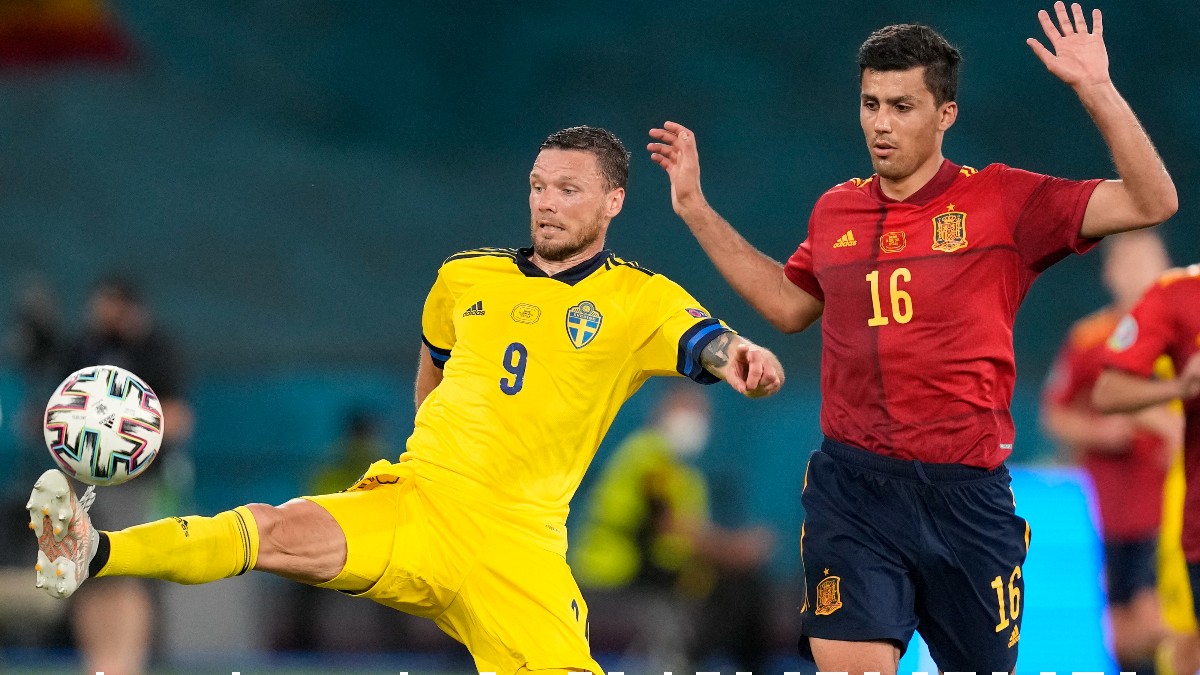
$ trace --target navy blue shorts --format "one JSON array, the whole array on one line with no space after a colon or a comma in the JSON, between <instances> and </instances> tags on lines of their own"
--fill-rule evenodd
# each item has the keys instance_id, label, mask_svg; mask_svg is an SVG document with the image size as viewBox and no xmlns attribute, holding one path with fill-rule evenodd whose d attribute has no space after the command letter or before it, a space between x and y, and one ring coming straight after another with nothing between
<instances>
[{"instance_id":1,"label":"navy blue shorts","mask_svg":"<svg viewBox=\"0 0 1200 675\"><path fill-rule=\"evenodd\" d=\"M800 541L806 592L801 614L801 653L811 659L808 637L847 641L891 641L904 652L915 630L921 632L940 671L1011 672L1016 663L1024 598L1023 566L1029 543L1028 523L1016 515L1007 468L987 470L955 464L928 464L889 458L827 439L809 460L802 499L806 514Z\"/></svg>"},{"instance_id":2,"label":"navy blue shorts","mask_svg":"<svg viewBox=\"0 0 1200 675\"><path fill-rule=\"evenodd\" d=\"M1193 610L1198 622L1200 622L1200 563L1188 562L1187 569L1193 600Z\"/></svg>"},{"instance_id":3,"label":"navy blue shorts","mask_svg":"<svg viewBox=\"0 0 1200 675\"><path fill-rule=\"evenodd\" d=\"M1158 539L1156 535L1145 539L1123 540L1109 539L1104 542L1104 564L1108 604L1119 606L1129 604L1137 594L1143 591L1155 591L1157 583L1157 555Z\"/></svg>"}]
</instances>

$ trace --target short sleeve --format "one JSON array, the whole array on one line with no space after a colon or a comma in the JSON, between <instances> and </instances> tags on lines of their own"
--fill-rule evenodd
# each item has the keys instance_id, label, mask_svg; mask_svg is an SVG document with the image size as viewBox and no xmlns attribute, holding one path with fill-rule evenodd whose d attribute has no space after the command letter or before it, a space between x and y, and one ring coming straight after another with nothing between
<instances>
[{"instance_id":1,"label":"short sleeve","mask_svg":"<svg viewBox=\"0 0 1200 675\"><path fill-rule=\"evenodd\" d=\"M452 309L455 299L445 278L444 267L439 274L426 299L422 314L422 341L428 347L434 364L443 369L450 357L455 341L455 334Z\"/></svg>"},{"instance_id":2,"label":"short sleeve","mask_svg":"<svg viewBox=\"0 0 1200 675\"><path fill-rule=\"evenodd\" d=\"M1003 166L999 177L1006 216L1013 228L1012 235L1022 261L1032 272L1039 273L1072 253L1085 253L1099 242L1098 238L1080 237L1080 230L1088 202L1101 179L1079 181L1053 177Z\"/></svg>"},{"instance_id":3,"label":"short sleeve","mask_svg":"<svg viewBox=\"0 0 1200 675\"><path fill-rule=\"evenodd\" d=\"M1172 323L1170 319L1170 307L1163 287L1157 284L1151 287L1131 312L1121 319L1106 345L1104 360L1105 366L1125 371L1144 377L1152 377L1155 373L1155 361L1167 351L1172 339Z\"/></svg>"},{"instance_id":4,"label":"short sleeve","mask_svg":"<svg viewBox=\"0 0 1200 675\"><path fill-rule=\"evenodd\" d=\"M712 340L725 333L734 332L721 321L712 317L698 302L679 285L660 275L654 275L644 286L630 315L635 337L635 355L643 371L651 375L682 375L702 384L711 384L721 380L703 368L700 358L702 351Z\"/></svg>"},{"instance_id":5,"label":"short sleeve","mask_svg":"<svg viewBox=\"0 0 1200 675\"><path fill-rule=\"evenodd\" d=\"M811 239L812 228L810 220L809 234L784 265L784 273L788 280L798 287L819 300L824 301L824 294L815 275Z\"/></svg>"}]
</instances>

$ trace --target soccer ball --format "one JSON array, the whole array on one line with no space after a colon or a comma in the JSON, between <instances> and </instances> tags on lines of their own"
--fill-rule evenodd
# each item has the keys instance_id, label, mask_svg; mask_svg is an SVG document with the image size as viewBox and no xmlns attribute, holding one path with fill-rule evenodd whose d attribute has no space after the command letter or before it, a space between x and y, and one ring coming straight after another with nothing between
<instances>
[{"instance_id":1,"label":"soccer ball","mask_svg":"<svg viewBox=\"0 0 1200 675\"><path fill-rule=\"evenodd\" d=\"M100 486L118 485L140 475L157 456L164 430L164 421L160 402L151 388L140 378L124 369L109 365L85 367L67 377L57 388L47 404L44 420L44 438L53 459L69 475L84 483Z\"/></svg>"}]
</instances>

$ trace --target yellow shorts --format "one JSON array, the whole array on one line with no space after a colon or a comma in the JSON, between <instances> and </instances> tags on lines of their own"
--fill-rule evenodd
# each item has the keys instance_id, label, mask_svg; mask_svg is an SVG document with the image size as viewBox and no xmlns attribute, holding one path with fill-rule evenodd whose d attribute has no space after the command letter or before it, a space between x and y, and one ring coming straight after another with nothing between
<instances>
[{"instance_id":1,"label":"yellow shorts","mask_svg":"<svg viewBox=\"0 0 1200 675\"><path fill-rule=\"evenodd\" d=\"M329 510L347 535L348 559L342 574L323 586L368 588L355 594L414 615L433 619L442 630L468 647L479 671L508 675L521 670L563 669L604 675L591 656L587 638L587 607L566 562L561 532L549 534L545 525L503 516L484 502L474 501L416 474L408 462L396 464L382 460L372 464L363 478L346 492L306 498Z\"/></svg>"}]
</instances>

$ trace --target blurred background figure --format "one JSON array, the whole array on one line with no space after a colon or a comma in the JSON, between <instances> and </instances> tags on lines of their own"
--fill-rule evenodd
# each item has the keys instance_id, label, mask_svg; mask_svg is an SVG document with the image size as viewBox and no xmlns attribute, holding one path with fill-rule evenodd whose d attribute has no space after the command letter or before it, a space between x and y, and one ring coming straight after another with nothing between
<instances>
[{"instance_id":1,"label":"blurred background figure","mask_svg":"<svg viewBox=\"0 0 1200 675\"><path fill-rule=\"evenodd\" d=\"M687 382L671 386L659 402L649 424L630 435L611 455L591 492L578 541L571 549L572 567L591 604L611 601L623 608L617 612L593 611L592 643L600 650L608 646L608 631L625 632L626 656L645 658L645 672L692 672L707 656L720 651L741 670L763 672L769 648L768 595L764 564L773 544L773 535L764 528L727 530L714 524L710 517L709 488L705 476L694 464L709 441L712 408L704 389ZM597 623L606 615L620 618L624 626L602 626Z\"/></svg>"},{"instance_id":2,"label":"blurred background figure","mask_svg":"<svg viewBox=\"0 0 1200 675\"><path fill-rule=\"evenodd\" d=\"M100 280L89 293L84 331L68 348L60 369L59 380L82 367L104 364L122 367L141 377L152 388L160 400L164 416L165 435L159 458L138 479L113 488L101 488L91 512L96 520L115 530L152 519L160 511L188 513L191 466L185 446L192 433L192 413L184 395L184 365L181 350L169 334L156 322L139 289L130 280L114 276ZM151 654L156 622L155 599L148 581L130 578L98 579L71 598L75 605L70 612L75 638L86 672L143 673ZM108 630L113 625L123 626L121 631Z\"/></svg>"},{"instance_id":3,"label":"blurred background figure","mask_svg":"<svg viewBox=\"0 0 1200 675\"><path fill-rule=\"evenodd\" d=\"M1167 634L1156 586L1159 532L1162 518L1164 481L1172 459L1182 444L1182 416L1167 405L1132 414L1100 415L1091 404L1091 391L1101 371L1104 345L1120 319L1171 264L1158 234L1141 231L1112 236L1104 242L1103 280L1113 303L1074 323L1047 380L1042 403L1042 424L1071 462L1084 467L1093 484L1104 551L1105 584L1111 628L1112 650L1122 671L1153 672L1155 652Z\"/></svg>"},{"instance_id":4,"label":"blurred background figure","mask_svg":"<svg viewBox=\"0 0 1200 675\"><path fill-rule=\"evenodd\" d=\"M52 287L44 279L31 279L18 292L14 317L8 325L6 350L15 365L22 392L20 403L4 413L12 416L11 422L19 445L20 461L16 463L14 471L0 479L7 495L11 493L12 500L21 501L28 500L27 489L23 484L40 474L46 467L46 454L41 422L46 402L54 388L64 378L61 371L64 343L63 329L58 298ZM0 546L0 564L12 564L16 547ZM5 522L3 530L7 534L9 524ZM27 534L23 531L20 536L23 541Z\"/></svg>"},{"instance_id":5,"label":"blurred background figure","mask_svg":"<svg viewBox=\"0 0 1200 675\"><path fill-rule=\"evenodd\" d=\"M62 378L61 368L64 336L58 296L48 282L40 277L24 280L18 290L12 318L8 321L4 347L18 380L19 396L3 410L4 423L10 427L16 458L0 478L0 514L18 514L29 497L29 482L52 464L44 442L41 422L47 398ZM19 518L3 517L0 521L0 643L29 647L39 645L68 646L65 627L65 607L47 604L30 592L29 529Z\"/></svg>"},{"instance_id":6,"label":"blurred background figure","mask_svg":"<svg viewBox=\"0 0 1200 675\"><path fill-rule=\"evenodd\" d=\"M389 447L381 435L381 422L377 414L367 409L355 408L345 415L341 436L324 452L325 462L316 466L311 476L306 494L331 494L346 489L360 478L367 467L373 461L398 455L401 449Z\"/></svg>"}]
</instances>

